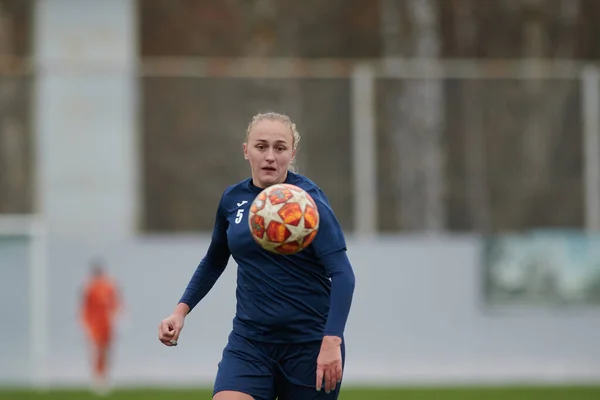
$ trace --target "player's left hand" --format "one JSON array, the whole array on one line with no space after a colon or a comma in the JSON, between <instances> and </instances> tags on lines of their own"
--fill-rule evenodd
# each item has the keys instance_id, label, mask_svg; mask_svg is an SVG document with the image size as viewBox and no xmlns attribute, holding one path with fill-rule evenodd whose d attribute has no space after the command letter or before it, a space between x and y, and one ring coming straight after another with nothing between
<instances>
[{"instance_id":1,"label":"player's left hand","mask_svg":"<svg viewBox=\"0 0 600 400\"><path fill-rule=\"evenodd\" d=\"M341 382L342 376L342 365L341 338L334 336L324 336L317 361L316 388L318 392L322 389L323 381L325 384L325 391L328 393L336 389L336 383Z\"/></svg>"}]
</instances>

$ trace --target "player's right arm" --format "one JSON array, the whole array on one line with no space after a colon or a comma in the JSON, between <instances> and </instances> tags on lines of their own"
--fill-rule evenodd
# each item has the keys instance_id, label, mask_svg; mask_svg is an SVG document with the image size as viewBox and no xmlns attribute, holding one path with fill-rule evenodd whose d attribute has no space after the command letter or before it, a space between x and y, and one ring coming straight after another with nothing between
<instances>
[{"instance_id":1,"label":"player's right arm","mask_svg":"<svg viewBox=\"0 0 600 400\"><path fill-rule=\"evenodd\" d=\"M89 328L90 323L91 319L91 291L89 285L83 288L81 295L80 308L80 318L85 327Z\"/></svg>"},{"instance_id":2,"label":"player's right arm","mask_svg":"<svg viewBox=\"0 0 600 400\"><path fill-rule=\"evenodd\" d=\"M216 214L215 223L209 247L206 254L196 269L174 311L172 315L166 319L162 321L159 327L159 340L164 344L170 346L176 345L180 332L183 327L185 318L191 311L208 293L212 288L225 269L231 254L229 248L227 240L227 231L228 225L227 216L223 204L223 199L222 197Z\"/></svg>"}]
</instances>

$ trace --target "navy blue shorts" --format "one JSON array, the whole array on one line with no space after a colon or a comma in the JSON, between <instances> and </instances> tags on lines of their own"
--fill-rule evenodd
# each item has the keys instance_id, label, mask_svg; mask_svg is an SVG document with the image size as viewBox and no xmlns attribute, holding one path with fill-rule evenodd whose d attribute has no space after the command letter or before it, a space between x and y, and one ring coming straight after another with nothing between
<instances>
[{"instance_id":1,"label":"navy blue shorts","mask_svg":"<svg viewBox=\"0 0 600 400\"><path fill-rule=\"evenodd\" d=\"M282 344L266 343L249 340L232 332L218 367L218 371L214 386L213 395L221 391L235 391L249 394L256 400L333 400L338 398L340 390L341 383L337 383L335 391L325 394L324 385L320 393L316 389L316 362L321 345L321 341L295 344ZM345 349L342 343L342 360L345 361Z\"/></svg>"}]
</instances>

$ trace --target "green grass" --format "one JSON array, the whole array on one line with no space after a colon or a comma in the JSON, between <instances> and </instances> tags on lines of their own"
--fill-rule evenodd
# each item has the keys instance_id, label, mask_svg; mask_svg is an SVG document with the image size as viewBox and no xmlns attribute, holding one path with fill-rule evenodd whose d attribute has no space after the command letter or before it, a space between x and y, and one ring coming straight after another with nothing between
<instances>
[{"instance_id":1,"label":"green grass","mask_svg":"<svg viewBox=\"0 0 600 400\"><path fill-rule=\"evenodd\" d=\"M486 388L402 388L394 389L374 388L370 389L344 388L340 396L341 400L467 400L497 400L501 399L520 400L600 400L600 386L594 387L588 386L586 387L528 387ZM211 394L210 390L146 389L138 390L118 390L103 399L120 400L194 400L210 399ZM22 390L7 391L0 390L0 400L90 400L99 398L87 392L79 390L51 391L43 394Z\"/></svg>"}]
</instances>

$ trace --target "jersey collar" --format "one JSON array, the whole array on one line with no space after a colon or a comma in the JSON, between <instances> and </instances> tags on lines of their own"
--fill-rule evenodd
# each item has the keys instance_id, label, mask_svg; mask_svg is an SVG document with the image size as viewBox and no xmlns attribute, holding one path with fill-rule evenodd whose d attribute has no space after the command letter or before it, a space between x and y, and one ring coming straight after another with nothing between
<instances>
[{"instance_id":1,"label":"jersey collar","mask_svg":"<svg viewBox=\"0 0 600 400\"><path fill-rule=\"evenodd\" d=\"M253 192L257 194L264 190L254 185L251 177L248 181L248 188ZM288 171L286 178L284 182L285 183L291 183L295 180L296 174L290 171Z\"/></svg>"}]
</instances>

